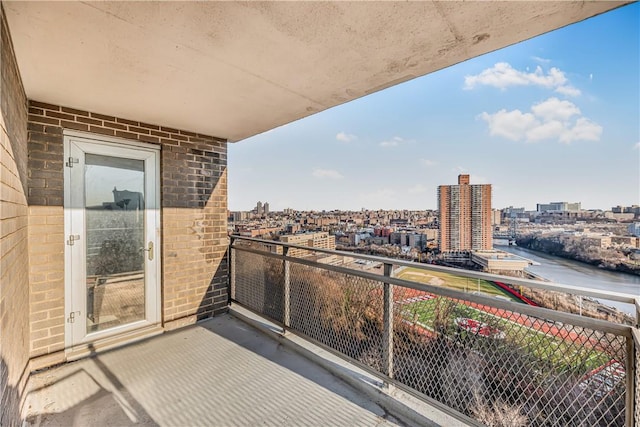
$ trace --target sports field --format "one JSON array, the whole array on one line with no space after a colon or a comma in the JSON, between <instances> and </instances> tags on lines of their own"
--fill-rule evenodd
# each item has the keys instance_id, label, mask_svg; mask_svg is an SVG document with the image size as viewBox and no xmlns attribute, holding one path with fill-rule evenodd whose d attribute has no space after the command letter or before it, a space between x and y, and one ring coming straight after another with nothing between
<instances>
[{"instance_id":1,"label":"sports field","mask_svg":"<svg viewBox=\"0 0 640 427\"><path fill-rule=\"evenodd\" d=\"M479 293L491 296L497 296L504 297L512 301L519 302L516 298L498 288L489 281L478 279L467 278L447 273L421 270L415 268L407 267L395 274L395 277L402 279L458 290L465 292L472 292Z\"/></svg>"},{"instance_id":2,"label":"sports field","mask_svg":"<svg viewBox=\"0 0 640 427\"><path fill-rule=\"evenodd\" d=\"M569 338L562 338L557 330L544 332L537 327L533 327L499 316L494 316L460 302L456 302L444 297L437 297L430 299L407 304L402 307L402 316L412 323L416 323L433 331L435 317L438 310L442 310L445 306L449 306L448 324L449 328L455 328L455 319L461 317L488 323L493 327L505 333L508 342L516 343L537 359L550 362L557 370L584 373L603 365L611 360L610 356L590 345L582 345Z\"/></svg>"}]
</instances>

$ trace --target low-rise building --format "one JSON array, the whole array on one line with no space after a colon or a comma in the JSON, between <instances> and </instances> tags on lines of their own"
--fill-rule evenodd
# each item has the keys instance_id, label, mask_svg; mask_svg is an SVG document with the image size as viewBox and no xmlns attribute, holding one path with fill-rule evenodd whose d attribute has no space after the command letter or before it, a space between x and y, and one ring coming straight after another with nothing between
<instances>
[{"instance_id":1,"label":"low-rise building","mask_svg":"<svg viewBox=\"0 0 640 427\"><path fill-rule=\"evenodd\" d=\"M471 253L471 261L481 266L486 271L491 272L522 271L532 263L528 260L518 256L499 251L475 251Z\"/></svg>"},{"instance_id":2,"label":"low-rise building","mask_svg":"<svg viewBox=\"0 0 640 427\"><path fill-rule=\"evenodd\" d=\"M280 241L284 243L306 246L313 248L335 250L336 248L335 236L331 235L326 232L318 232L314 233L305 233L280 236ZM296 248L290 248L288 254L288 255L298 257L308 256L314 252Z\"/></svg>"},{"instance_id":3,"label":"low-rise building","mask_svg":"<svg viewBox=\"0 0 640 427\"><path fill-rule=\"evenodd\" d=\"M590 236L588 237L584 237L583 240L585 242L590 246L593 246L604 249L608 248L612 243L612 237L610 236Z\"/></svg>"},{"instance_id":4,"label":"low-rise building","mask_svg":"<svg viewBox=\"0 0 640 427\"><path fill-rule=\"evenodd\" d=\"M581 209L581 203L579 202L572 203L568 202L553 202L546 204L537 204L537 212L554 212L558 211L565 212L579 212Z\"/></svg>"},{"instance_id":5,"label":"low-rise building","mask_svg":"<svg viewBox=\"0 0 640 427\"><path fill-rule=\"evenodd\" d=\"M636 237L632 236L612 236L611 239L612 243L615 244L629 247L634 248L640 248L640 239Z\"/></svg>"}]
</instances>

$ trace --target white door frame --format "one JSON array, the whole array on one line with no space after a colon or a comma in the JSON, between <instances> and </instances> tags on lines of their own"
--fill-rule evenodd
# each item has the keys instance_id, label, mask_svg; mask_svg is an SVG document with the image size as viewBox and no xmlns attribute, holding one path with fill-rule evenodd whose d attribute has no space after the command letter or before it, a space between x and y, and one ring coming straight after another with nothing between
<instances>
[{"instance_id":1,"label":"white door frame","mask_svg":"<svg viewBox=\"0 0 640 427\"><path fill-rule=\"evenodd\" d=\"M74 347L148 326L159 324L161 320L160 200L160 147L155 145L131 141L74 131L64 130L64 217L65 239L65 347L68 353ZM145 161L145 242L153 242L153 261L145 256L145 319L96 332L86 333L86 261L84 200L84 157L72 155L86 152L94 154L137 159ZM78 181L83 187L75 191L83 197L72 198L71 183L72 178L75 186ZM70 236L79 236L78 240L73 241L73 245L68 244Z\"/></svg>"}]
</instances>

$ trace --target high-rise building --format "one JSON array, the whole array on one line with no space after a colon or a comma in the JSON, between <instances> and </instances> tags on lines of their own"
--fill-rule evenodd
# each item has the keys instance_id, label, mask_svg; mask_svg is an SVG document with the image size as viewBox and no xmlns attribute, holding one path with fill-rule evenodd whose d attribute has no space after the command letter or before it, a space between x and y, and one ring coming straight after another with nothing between
<instances>
[{"instance_id":1,"label":"high-rise building","mask_svg":"<svg viewBox=\"0 0 640 427\"><path fill-rule=\"evenodd\" d=\"M492 221L491 221L493 226L500 225L501 225L502 221L501 222L502 216L502 210L500 210L492 209Z\"/></svg>"},{"instance_id":2,"label":"high-rise building","mask_svg":"<svg viewBox=\"0 0 640 427\"><path fill-rule=\"evenodd\" d=\"M261 201L258 201L256 207L256 214L260 215L263 214L263 205Z\"/></svg>"},{"instance_id":3,"label":"high-rise building","mask_svg":"<svg viewBox=\"0 0 640 427\"><path fill-rule=\"evenodd\" d=\"M458 185L441 185L438 189L438 204L440 217L439 224L440 229L439 238L439 247L442 252L478 250L492 250L491 201L491 184L470 184L469 175L458 175Z\"/></svg>"},{"instance_id":4,"label":"high-rise building","mask_svg":"<svg viewBox=\"0 0 640 427\"><path fill-rule=\"evenodd\" d=\"M269 212L269 203L267 202L265 202L263 206L263 212L266 216Z\"/></svg>"}]
</instances>

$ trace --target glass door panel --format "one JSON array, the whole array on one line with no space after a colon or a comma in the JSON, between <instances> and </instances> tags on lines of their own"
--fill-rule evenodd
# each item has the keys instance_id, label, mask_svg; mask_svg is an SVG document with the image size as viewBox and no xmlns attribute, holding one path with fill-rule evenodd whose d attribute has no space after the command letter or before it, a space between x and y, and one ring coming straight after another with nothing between
<instances>
[{"instance_id":1,"label":"glass door panel","mask_svg":"<svg viewBox=\"0 0 640 427\"><path fill-rule=\"evenodd\" d=\"M87 153L85 157L85 169L84 174L85 188L86 284L86 334L107 329L145 319L145 258L147 254L145 240L145 169L143 160L114 157Z\"/></svg>"}]
</instances>

